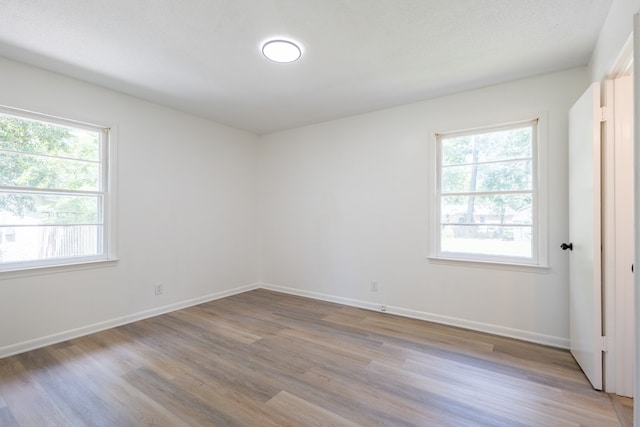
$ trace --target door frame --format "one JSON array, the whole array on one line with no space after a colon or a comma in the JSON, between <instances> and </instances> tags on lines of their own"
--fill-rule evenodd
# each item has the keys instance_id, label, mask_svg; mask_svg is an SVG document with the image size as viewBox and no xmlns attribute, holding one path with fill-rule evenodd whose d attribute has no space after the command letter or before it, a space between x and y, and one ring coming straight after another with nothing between
<instances>
[{"instance_id":1,"label":"door frame","mask_svg":"<svg viewBox=\"0 0 640 427\"><path fill-rule=\"evenodd\" d=\"M640 147L640 15L636 13L633 18L633 59L636 64L633 71L634 101L634 147ZM640 273L635 273L634 278L635 326L635 348L636 356L640 356ZM640 149L636 149L634 153L634 212L640 212ZM640 364L639 357L635 357L634 365L635 371L634 398L640 396ZM640 427L640 405L634 403L634 424ZM634 234L634 242L635 248L640 248L640 227L636 227ZM634 256L634 264L640 268L640 250L636 250Z\"/></svg>"},{"instance_id":2,"label":"door frame","mask_svg":"<svg viewBox=\"0 0 640 427\"><path fill-rule=\"evenodd\" d=\"M633 67L633 34L625 43L611 69L601 84L602 98L605 102L606 120L602 137L602 212L603 252L602 256L603 268L603 301L602 306L603 334L606 338L606 349L603 355L603 391L631 397L633 393L633 385L630 390L623 378L628 377L628 366L633 365L633 344L623 336L628 325L624 325L624 319L633 319L633 305L625 295L624 281L628 276L628 270L633 262L633 249L629 252L628 243L620 236L624 229L624 216L620 215L620 209L630 209L633 213L633 203L625 202L624 197L630 190L629 185L622 180L626 173L634 171L622 170L619 145L622 140L621 130L616 117L616 80L631 74Z\"/></svg>"},{"instance_id":3,"label":"door frame","mask_svg":"<svg viewBox=\"0 0 640 427\"><path fill-rule=\"evenodd\" d=\"M613 100L603 138L603 325L607 346L604 356L604 391L629 397L633 396L633 383L629 384L629 370L633 363L633 308L632 287L633 277L631 270L634 255L632 231L634 227L633 218L633 198L629 197L633 190L633 166L630 152L633 148L633 142L623 132L622 124L627 120L632 120L632 111L621 111L620 106L625 104L623 97L631 94L621 94L620 87L621 82L620 77L613 80L607 80L605 90L613 94Z\"/></svg>"}]
</instances>

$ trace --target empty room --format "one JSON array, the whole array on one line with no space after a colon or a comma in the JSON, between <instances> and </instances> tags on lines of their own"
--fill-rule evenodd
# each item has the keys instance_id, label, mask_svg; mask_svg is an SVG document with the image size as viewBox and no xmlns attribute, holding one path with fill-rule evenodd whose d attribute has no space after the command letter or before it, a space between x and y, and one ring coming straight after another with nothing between
<instances>
[{"instance_id":1,"label":"empty room","mask_svg":"<svg viewBox=\"0 0 640 427\"><path fill-rule=\"evenodd\" d=\"M634 57L640 54L640 0L111 0L0 0L0 426L628 426L640 424L633 402L638 385L638 308L635 207L640 199L640 152L634 152L637 81Z\"/></svg>"}]
</instances>

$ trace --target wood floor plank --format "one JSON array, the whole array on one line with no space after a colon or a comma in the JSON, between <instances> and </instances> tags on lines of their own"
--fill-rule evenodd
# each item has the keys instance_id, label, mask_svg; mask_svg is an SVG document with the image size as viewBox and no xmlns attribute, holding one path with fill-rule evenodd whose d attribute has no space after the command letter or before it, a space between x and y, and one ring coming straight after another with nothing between
<instances>
[{"instance_id":1,"label":"wood floor plank","mask_svg":"<svg viewBox=\"0 0 640 427\"><path fill-rule=\"evenodd\" d=\"M153 371L145 368L140 368L124 376L124 380L128 382L155 401L180 417L187 425L230 426L237 425L228 417L190 391L178 388L172 382L168 381Z\"/></svg>"},{"instance_id":2,"label":"wood floor plank","mask_svg":"<svg viewBox=\"0 0 640 427\"><path fill-rule=\"evenodd\" d=\"M445 347L458 349L465 348L476 350L482 352L492 352L494 348L494 344L490 342L485 342L479 339L471 337L467 338L459 334L451 334L449 330L444 329L440 331L435 328L429 330L425 330L423 321L412 319L399 319L395 316L388 316L384 317L378 316L368 316L363 320L362 325L371 326L373 332L393 335L402 334L403 339L420 343L427 341L431 343L437 343Z\"/></svg>"},{"instance_id":3,"label":"wood floor plank","mask_svg":"<svg viewBox=\"0 0 640 427\"><path fill-rule=\"evenodd\" d=\"M25 426L37 426L41 425L54 426L65 426L70 425L70 421L66 418L37 380L33 376L33 372L25 368L21 361L23 357L18 356L0 360L0 392L6 404L3 412L7 418L10 411L11 418L17 421L18 425Z\"/></svg>"},{"instance_id":4,"label":"wood floor plank","mask_svg":"<svg viewBox=\"0 0 640 427\"><path fill-rule=\"evenodd\" d=\"M174 426L305 426L310 425L417 426L619 426L633 404L593 390L568 351L472 331L264 290L254 290L0 360L0 427L55 425Z\"/></svg>"},{"instance_id":5,"label":"wood floor plank","mask_svg":"<svg viewBox=\"0 0 640 427\"><path fill-rule=\"evenodd\" d=\"M315 368L305 373L305 380L316 388L330 391L351 400L365 402L359 409L360 413L366 412L370 416L381 422L381 425L406 426L422 426L451 424L452 425L465 425L465 420L460 418L455 414L443 414L439 412L426 411L424 406L411 401L401 400L384 389L363 381L355 381L350 377L335 374L335 372L320 368Z\"/></svg>"},{"instance_id":6,"label":"wood floor plank","mask_svg":"<svg viewBox=\"0 0 640 427\"><path fill-rule=\"evenodd\" d=\"M0 426L7 427L17 427L20 425L13 415L8 407L0 407Z\"/></svg>"},{"instance_id":7,"label":"wood floor plank","mask_svg":"<svg viewBox=\"0 0 640 427\"><path fill-rule=\"evenodd\" d=\"M138 426L170 425L178 427L187 425L169 411L121 379L119 374L107 368L108 364L103 363L104 359L100 354L88 354L75 345L52 351L58 360L68 365L72 365L74 370L81 372L87 376L88 381L84 381L93 393L100 394L112 411L121 414L121 418L127 418L127 425Z\"/></svg>"},{"instance_id":8,"label":"wood floor plank","mask_svg":"<svg viewBox=\"0 0 640 427\"><path fill-rule=\"evenodd\" d=\"M352 422L320 407L306 400L297 397L283 390L267 402L267 405L287 417L290 421L292 425L309 426L337 426L354 427L359 425Z\"/></svg>"},{"instance_id":9,"label":"wood floor plank","mask_svg":"<svg viewBox=\"0 0 640 427\"><path fill-rule=\"evenodd\" d=\"M52 354L50 349L45 348L29 352L23 360L25 366L35 378L42 388L46 391L47 395L73 425L90 425L97 426L132 425L127 414L120 413L112 410L101 394L94 393L88 385L86 374L75 371L72 364L60 363Z\"/></svg>"},{"instance_id":10,"label":"wood floor plank","mask_svg":"<svg viewBox=\"0 0 640 427\"><path fill-rule=\"evenodd\" d=\"M202 311L203 310L193 309L186 309L172 314L178 318L182 317L200 325L215 334L247 344L250 344L262 338L263 336L253 333L245 329L239 327L232 322L225 321L224 319Z\"/></svg>"},{"instance_id":11,"label":"wood floor plank","mask_svg":"<svg viewBox=\"0 0 640 427\"><path fill-rule=\"evenodd\" d=\"M563 393L548 387L534 383L530 383L504 375L492 373L489 382L480 374L464 368L447 370L448 375L443 373L440 369L425 365L418 369L414 364L400 373L415 372L422 376L416 380L422 387L426 387L430 390L436 390L444 396L453 396L469 405L485 408L491 407L493 413L503 413L505 417L517 421L524 421L530 425L536 422L546 425L616 425L617 419L611 416L611 412L603 412L595 410L593 401L588 405L582 405L583 401L568 402ZM589 418L587 423L581 415L581 411L584 406L588 407L595 419ZM562 416L547 414L551 413L562 414ZM409 381L406 377L403 381ZM548 410L553 407L553 411Z\"/></svg>"},{"instance_id":12,"label":"wood floor plank","mask_svg":"<svg viewBox=\"0 0 640 427\"><path fill-rule=\"evenodd\" d=\"M367 363L371 360L384 360L388 363L392 363L400 365L406 360L400 352L385 351L382 347L382 343L362 340L355 342L334 337L332 334L323 334L313 331L288 328L280 331L279 336L289 337L294 339L297 343L311 343L325 347L334 354L341 354L347 357L355 357Z\"/></svg>"},{"instance_id":13,"label":"wood floor plank","mask_svg":"<svg viewBox=\"0 0 640 427\"><path fill-rule=\"evenodd\" d=\"M619 396L612 394L609 395L615 410L620 420L623 427L633 427L633 399L626 397Z\"/></svg>"}]
</instances>

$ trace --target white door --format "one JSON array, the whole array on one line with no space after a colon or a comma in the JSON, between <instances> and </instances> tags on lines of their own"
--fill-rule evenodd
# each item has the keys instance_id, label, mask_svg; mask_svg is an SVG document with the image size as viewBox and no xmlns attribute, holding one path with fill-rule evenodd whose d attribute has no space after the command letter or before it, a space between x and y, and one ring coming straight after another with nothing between
<instances>
[{"instance_id":1,"label":"white door","mask_svg":"<svg viewBox=\"0 0 640 427\"><path fill-rule=\"evenodd\" d=\"M601 115L600 100L600 85L594 82L570 110L569 119L569 233L572 250L568 250L570 258L570 346L571 352L595 389L602 390L602 337L601 236L601 168L600 119Z\"/></svg>"}]
</instances>

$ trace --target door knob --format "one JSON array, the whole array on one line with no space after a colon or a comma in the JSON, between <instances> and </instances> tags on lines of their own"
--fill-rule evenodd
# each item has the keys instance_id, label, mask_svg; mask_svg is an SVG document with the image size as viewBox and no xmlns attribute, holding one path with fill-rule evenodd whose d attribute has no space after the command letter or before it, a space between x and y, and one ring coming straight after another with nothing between
<instances>
[{"instance_id":1,"label":"door knob","mask_svg":"<svg viewBox=\"0 0 640 427\"><path fill-rule=\"evenodd\" d=\"M567 250L567 249L572 251L573 249L573 244L571 243L563 243L559 246L563 249L561 250Z\"/></svg>"}]
</instances>

